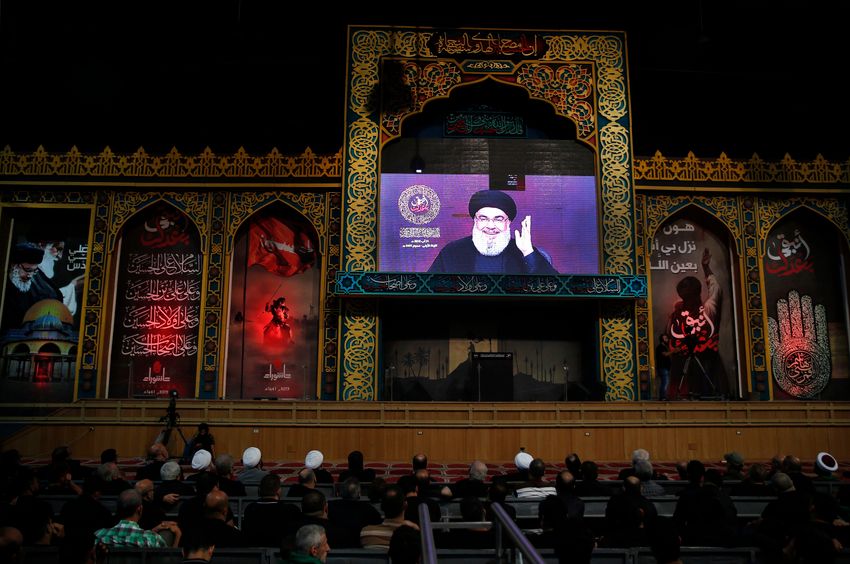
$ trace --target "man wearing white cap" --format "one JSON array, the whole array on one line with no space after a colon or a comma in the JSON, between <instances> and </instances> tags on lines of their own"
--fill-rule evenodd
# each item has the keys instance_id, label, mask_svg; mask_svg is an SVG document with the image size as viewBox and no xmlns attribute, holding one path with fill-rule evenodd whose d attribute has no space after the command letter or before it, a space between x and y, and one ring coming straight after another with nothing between
<instances>
[{"instance_id":1,"label":"man wearing white cap","mask_svg":"<svg viewBox=\"0 0 850 564\"><path fill-rule=\"evenodd\" d=\"M333 476L326 470L321 468L323 461L323 453L318 450L310 450L305 457L305 467L313 471L316 479L316 483L333 484Z\"/></svg>"},{"instance_id":2,"label":"man wearing white cap","mask_svg":"<svg viewBox=\"0 0 850 564\"><path fill-rule=\"evenodd\" d=\"M216 473L212 464L212 456L210 452L201 448L194 455L191 462L192 469L197 473L191 475L186 478L187 481L196 481L200 475L206 472Z\"/></svg>"},{"instance_id":3,"label":"man wearing white cap","mask_svg":"<svg viewBox=\"0 0 850 564\"><path fill-rule=\"evenodd\" d=\"M514 461L517 470L514 472L494 478L494 482L496 480L506 482L526 482L530 479L528 470L533 458L532 454L526 453L524 447L516 454Z\"/></svg>"},{"instance_id":4,"label":"man wearing white cap","mask_svg":"<svg viewBox=\"0 0 850 564\"><path fill-rule=\"evenodd\" d=\"M262 465L261 450L255 447L248 447L242 454L243 470L237 475L237 480L243 483L259 483L269 472L263 470Z\"/></svg>"},{"instance_id":5,"label":"man wearing white cap","mask_svg":"<svg viewBox=\"0 0 850 564\"><path fill-rule=\"evenodd\" d=\"M815 480L824 481L839 481L839 478L834 475L839 466L837 461L833 456L826 452L820 452L816 457L814 469L817 476Z\"/></svg>"}]
</instances>

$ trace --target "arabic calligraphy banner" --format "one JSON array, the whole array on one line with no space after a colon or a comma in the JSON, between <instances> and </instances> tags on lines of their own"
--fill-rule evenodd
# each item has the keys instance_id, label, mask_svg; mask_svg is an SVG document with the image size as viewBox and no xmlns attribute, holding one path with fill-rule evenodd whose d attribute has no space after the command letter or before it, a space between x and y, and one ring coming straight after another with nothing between
<instances>
[{"instance_id":1,"label":"arabic calligraphy banner","mask_svg":"<svg viewBox=\"0 0 850 564\"><path fill-rule=\"evenodd\" d=\"M321 278L314 230L305 220L282 208L275 208L252 218L235 237L227 365L226 393L228 398L315 399L318 356L318 318Z\"/></svg>"},{"instance_id":2,"label":"arabic calligraphy banner","mask_svg":"<svg viewBox=\"0 0 850 564\"><path fill-rule=\"evenodd\" d=\"M768 316L770 347L775 399L806 399L845 400L850 396L847 330L845 322L846 306L843 295L841 244L836 231L825 220L808 212L799 212L779 221L768 234L763 261L765 288L765 305Z\"/></svg>"},{"instance_id":3,"label":"arabic calligraphy banner","mask_svg":"<svg viewBox=\"0 0 850 564\"><path fill-rule=\"evenodd\" d=\"M0 232L10 234L10 239L2 244L9 251L4 262L5 266L2 320L0 324L0 393L7 401L30 402L63 402L72 400L74 379L76 375L83 291L89 247L88 238L91 210L76 208L3 208Z\"/></svg>"},{"instance_id":4,"label":"arabic calligraphy banner","mask_svg":"<svg viewBox=\"0 0 850 564\"><path fill-rule=\"evenodd\" d=\"M649 261L653 324L654 370L659 376L653 391L653 398L682 399L690 397L737 396L739 388L736 343L733 314L732 269L729 245L705 225L700 216L695 214L666 221L651 239ZM669 357L669 381L664 396L661 392L660 369ZM657 347L661 335L666 335L670 342L662 348L670 354L667 358Z\"/></svg>"},{"instance_id":5,"label":"arabic calligraphy banner","mask_svg":"<svg viewBox=\"0 0 850 564\"><path fill-rule=\"evenodd\" d=\"M127 397L146 398L166 397L171 390L177 390L181 397L190 397L194 395L199 333L203 257L200 252L200 236L185 215L165 203L137 215L125 226L122 238L112 340L109 386L109 398Z\"/></svg>"}]
</instances>

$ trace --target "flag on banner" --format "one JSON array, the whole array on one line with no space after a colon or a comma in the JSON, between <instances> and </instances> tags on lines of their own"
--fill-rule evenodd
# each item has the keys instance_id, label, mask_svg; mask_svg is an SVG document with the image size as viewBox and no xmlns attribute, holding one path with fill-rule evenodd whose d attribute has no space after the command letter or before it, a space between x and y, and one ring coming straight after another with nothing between
<instances>
[{"instance_id":1,"label":"flag on banner","mask_svg":"<svg viewBox=\"0 0 850 564\"><path fill-rule=\"evenodd\" d=\"M250 223L249 231L248 267L258 264L270 272L282 276L291 276L309 269L315 261L315 251L308 236L298 228L294 228L273 217L258 218Z\"/></svg>"}]
</instances>

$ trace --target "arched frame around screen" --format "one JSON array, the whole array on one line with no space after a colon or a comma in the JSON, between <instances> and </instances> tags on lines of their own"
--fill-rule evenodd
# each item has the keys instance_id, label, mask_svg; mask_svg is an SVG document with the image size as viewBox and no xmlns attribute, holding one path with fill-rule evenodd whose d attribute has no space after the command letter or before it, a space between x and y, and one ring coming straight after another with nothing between
<instances>
[{"instance_id":1,"label":"arched frame around screen","mask_svg":"<svg viewBox=\"0 0 850 564\"><path fill-rule=\"evenodd\" d=\"M502 81L510 81L527 90L532 97L552 103L558 113L576 122L579 138L596 150L601 206L602 269L605 274L634 274L636 270L634 199L625 40L623 33L541 31L453 30L449 32L407 28L349 28L343 180L342 271L369 272L377 269L377 200L381 144L399 133L398 125L405 116L419 111L431 99L447 96L453 88L468 80L477 80L487 76ZM345 400L377 400L379 324L373 304L359 298L346 300L342 303L340 340L342 344L339 397ZM601 372L608 385L607 400L638 400L636 381L634 308L627 302L601 303L599 320ZM388 60L411 61L407 83L411 101L406 108L383 109L381 105L382 63ZM562 79L571 73L591 76L590 96L576 97L571 82ZM508 45L517 50L521 40L523 55L514 49L506 62L479 55L483 52L492 53Z\"/></svg>"}]
</instances>

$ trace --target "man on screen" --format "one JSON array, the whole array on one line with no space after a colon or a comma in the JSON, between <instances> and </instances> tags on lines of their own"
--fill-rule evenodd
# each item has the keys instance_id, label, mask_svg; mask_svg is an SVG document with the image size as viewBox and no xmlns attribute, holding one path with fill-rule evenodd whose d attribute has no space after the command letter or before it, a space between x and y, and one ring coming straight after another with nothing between
<instances>
[{"instance_id":1,"label":"man on screen","mask_svg":"<svg viewBox=\"0 0 850 564\"><path fill-rule=\"evenodd\" d=\"M434 273L479 273L556 275L557 271L552 266L548 257L538 249L533 247L531 239L531 216L527 214L521 223L521 228L514 231L514 242L511 238L511 223L517 215L516 203L506 192L495 190L481 190L472 195L468 206L469 214L473 221L471 236L450 242L440 251L428 271Z\"/></svg>"}]
</instances>

